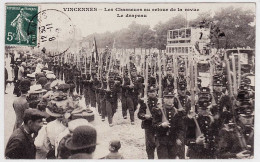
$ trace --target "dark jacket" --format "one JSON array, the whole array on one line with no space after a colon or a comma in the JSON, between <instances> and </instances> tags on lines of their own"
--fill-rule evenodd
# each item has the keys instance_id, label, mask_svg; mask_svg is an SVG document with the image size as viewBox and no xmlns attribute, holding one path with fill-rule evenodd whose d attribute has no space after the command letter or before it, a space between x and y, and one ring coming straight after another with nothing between
<instances>
[{"instance_id":1,"label":"dark jacket","mask_svg":"<svg viewBox=\"0 0 260 162\"><path fill-rule=\"evenodd\" d=\"M8 72L6 68L5 69L5 81L8 80Z\"/></svg>"},{"instance_id":2,"label":"dark jacket","mask_svg":"<svg viewBox=\"0 0 260 162\"><path fill-rule=\"evenodd\" d=\"M145 118L145 116L147 109L147 105L143 102L145 101L141 100L139 101L140 107L138 114L138 118L142 120L142 124L141 125L142 129L153 129L152 122L152 118L148 119ZM156 98L148 98L148 106L151 114L152 116L153 110L153 109L157 107L157 105L158 99Z\"/></svg>"},{"instance_id":3,"label":"dark jacket","mask_svg":"<svg viewBox=\"0 0 260 162\"><path fill-rule=\"evenodd\" d=\"M172 107L168 107L166 108L165 109L165 116L169 122L171 127L169 128L163 128L162 125L163 121L162 120L162 116L163 114L161 109L159 108L154 109L153 112L153 125L155 128L157 138L160 144L167 145L174 145L177 138L183 141L185 130L184 121L182 120L180 120L182 116L176 112L176 110Z\"/></svg>"},{"instance_id":4,"label":"dark jacket","mask_svg":"<svg viewBox=\"0 0 260 162\"><path fill-rule=\"evenodd\" d=\"M15 159L35 159L36 153L36 148L34 144L34 141L30 134L26 133L23 126L21 126L21 127L15 130L9 139L5 151L5 156L6 158Z\"/></svg>"}]
</instances>

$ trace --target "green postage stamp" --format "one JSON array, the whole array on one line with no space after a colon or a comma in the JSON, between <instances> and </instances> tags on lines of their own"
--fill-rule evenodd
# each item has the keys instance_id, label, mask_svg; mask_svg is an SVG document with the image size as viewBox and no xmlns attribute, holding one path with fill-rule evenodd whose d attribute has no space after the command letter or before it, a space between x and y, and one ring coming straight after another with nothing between
<instances>
[{"instance_id":1,"label":"green postage stamp","mask_svg":"<svg viewBox=\"0 0 260 162\"><path fill-rule=\"evenodd\" d=\"M6 23L5 44L8 45L19 45L32 46L36 46L37 44L37 22L33 22L38 20L34 17L37 17L38 11L38 7L36 6L6 6ZM36 30L32 30L33 27ZM30 31L29 29L30 26Z\"/></svg>"}]
</instances>

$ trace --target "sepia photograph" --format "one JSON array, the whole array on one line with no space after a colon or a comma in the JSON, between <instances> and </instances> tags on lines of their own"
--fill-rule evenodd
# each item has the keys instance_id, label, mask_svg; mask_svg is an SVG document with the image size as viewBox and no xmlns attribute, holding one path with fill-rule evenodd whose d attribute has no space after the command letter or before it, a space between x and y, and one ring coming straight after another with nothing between
<instances>
[{"instance_id":1,"label":"sepia photograph","mask_svg":"<svg viewBox=\"0 0 260 162\"><path fill-rule=\"evenodd\" d=\"M3 154L5 159L158 159L255 159L255 104L256 2L115 2L52 2L46 3L34 1L29 3L13 2L4 3L5 24L4 33L4 86L3 131L4 144Z\"/></svg>"}]
</instances>

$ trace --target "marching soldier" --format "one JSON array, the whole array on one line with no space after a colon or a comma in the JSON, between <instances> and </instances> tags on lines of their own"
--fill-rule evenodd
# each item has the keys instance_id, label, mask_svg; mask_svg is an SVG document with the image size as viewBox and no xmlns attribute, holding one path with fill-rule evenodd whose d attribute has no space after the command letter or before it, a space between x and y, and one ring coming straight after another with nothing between
<instances>
[{"instance_id":1,"label":"marching soldier","mask_svg":"<svg viewBox=\"0 0 260 162\"><path fill-rule=\"evenodd\" d=\"M150 86L148 90L148 97L147 106L143 99L139 99L140 108L138 114L138 118L142 120L141 128L145 130L145 138L146 150L148 158L149 159L154 159L154 154L156 146L155 143L155 133L153 125L152 126L153 114L152 116L153 111L157 106L158 101L157 94L157 90L154 86Z\"/></svg>"},{"instance_id":2,"label":"marching soldier","mask_svg":"<svg viewBox=\"0 0 260 162\"><path fill-rule=\"evenodd\" d=\"M142 87L140 83L138 83L137 78L136 68L134 67L133 67L130 72L130 77L132 78L129 78L125 85L126 85L126 105L125 105L127 110L128 108L130 116L131 124L134 125L134 113L137 108L138 102L138 96L140 92L141 94Z\"/></svg>"},{"instance_id":3,"label":"marching soldier","mask_svg":"<svg viewBox=\"0 0 260 162\"><path fill-rule=\"evenodd\" d=\"M100 90L102 85L101 80L102 79L97 77L95 81L95 88L96 98L98 110L99 115L101 116L101 102L100 99L101 101L100 94Z\"/></svg>"},{"instance_id":4,"label":"marching soldier","mask_svg":"<svg viewBox=\"0 0 260 162\"><path fill-rule=\"evenodd\" d=\"M178 70L178 76L176 80L178 84L180 81L181 80L186 80L185 77L185 69L183 65L181 64ZM175 87L178 89L179 89L179 87Z\"/></svg>"},{"instance_id":5,"label":"marching soldier","mask_svg":"<svg viewBox=\"0 0 260 162\"><path fill-rule=\"evenodd\" d=\"M101 78L101 86L99 90L100 103L101 113L102 121L105 121L105 116L107 115L106 112L106 93L107 83L106 79L105 75L106 77L106 73L107 72L103 71L103 74Z\"/></svg>"},{"instance_id":6,"label":"marching soldier","mask_svg":"<svg viewBox=\"0 0 260 162\"><path fill-rule=\"evenodd\" d=\"M187 113L190 109L191 107L191 103L189 95L188 97L189 93L187 90L187 83L185 79L181 80L179 80L178 85L178 91L177 89L178 94L176 98L175 96L174 102L175 108L179 111L183 112L184 117Z\"/></svg>"},{"instance_id":7,"label":"marching soldier","mask_svg":"<svg viewBox=\"0 0 260 162\"><path fill-rule=\"evenodd\" d=\"M78 95L79 93L81 79L81 73L80 75L81 71L76 67L75 66L74 73L74 80L76 84L76 91Z\"/></svg>"},{"instance_id":8,"label":"marching soldier","mask_svg":"<svg viewBox=\"0 0 260 162\"><path fill-rule=\"evenodd\" d=\"M245 102L235 109L235 117L236 123L232 120L226 123L225 123L220 132L221 135L219 139L218 148L218 158L224 159L233 158L242 159L249 158L254 155L253 149L254 143L254 139L253 116L254 118L253 111L253 105L248 102Z\"/></svg>"},{"instance_id":9,"label":"marching soldier","mask_svg":"<svg viewBox=\"0 0 260 162\"><path fill-rule=\"evenodd\" d=\"M95 91L94 78L96 77L96 73L95 75L94 70L91 75L92 75L89 81L89 90L90 102L90 106L93 108L97 107L96 106L96 98Z\"/></svg>"},{"instance_id":10,"label":"marching soldier","mask_svg":"<svg viewBox=\"0 0 260 162\"><path fill-rule=\"evenodd\" d=\"M218 121L219 120L222 120L226 114L230 112L232 103L229 96L224 94L223 91L224 88L225 90L225 87L223 87L223 80L222 76L218 75L214 75L213 80L213 90L212 101L213 105L215 105L217 109L216 113L219 117ZM213 115L215 115L214 113Z\"/></svg>"},{"instance_id":11,"label":"marching soldier","mask_svg":"<svg viewBox=\"0 0 260 162\"><path fill-rule=\"evenodd\" d=\"M175 91L174 90L174 77L172 75L172 69L171 67L167 67L167 70L166 75L163 79L163 91L166 93Z\"/></svg>"},{"instance_id":12,"label":"marching soldier","mask_svg":"<svg viewBox=\"0 0 260 162\"><path fill-rule=\"evenodd\" d=\"M204 96L199 98L198 102L197 107L198 116L197 117L193 111L191 114L188 114L188 118L186 118L186 123L187 127L186 132L186 145L188 146L187 155L190 159L212 159L216 158L215 152L216 150L216 136L218 133L215 128L214 125L214 120L209 111L210 105L210 98L208 97L204 97Z\"/></svg>"},{"instance_id":13,"label":"marching soldier","mask_svg":"<svg viewBox=\"0 0 260 162\"><path fill-rule=\"evenodd\" d=\"M87 74L87 76L83 76L83 80L82 80L84 91L84 93L85 103L88 108L90 104L89 87L90 75L90 74Z\"/></svg>"},{"instance_id":14,"label":"marching soldier","mask_svg":"<svg viewBox=\"0 0 260 162\"><path fill-rule=\"evenodd\" d=\"M126 93L127 89L127 85L129 81L128 74L128 69L126 68L125 67L122 80L121 91L121 96L122 110L122 114L124 119L127 119L127 106L126 104L127 98L126 94L127 95Z\"/></svg>"},{"instance_id":15,"label":"marching soldier","mask_svg":"<svg viewBox=\"0 0 260 162\"><path fill-rule=\"evenodd\" d=\"M109 126L112 127L113 125L113 118L115 111L116 113L117 105L117 94L119 91L119 89L120 85L114 79L114 72L110 72L109 74L109 78L107 87L105 95L106 101L106 113L108 118Z\"/></svg>"},{"instance_id":16,"label":"marching soldier","mask_svg":"<svg viewBox=\"0 0 260 162\"><path fill-rule=\"evenodd\" d=\"M227 88L228 84L226 83L228 83L226 75L224 73L223 65L224 64L221 63L217 64L215 70L216 68L215 73L215 75L219 76L220 79L222 84L224 84L221 86L225 87L223 89L223 93L225 93L225 91Z\"/></svg>"},{"instance_id":17,"label":"marching soldier","mask_svg":"<svg viewBox=\"0 0 260 162\"><path fill-rule=\"evenodd\" d=\"M189 112L191 108L191 101L189 95L188 97L187 89L187 85L186 80L179 80L178 87L180 88L177 91L178 93L179 94L174 97L174 106L178 112L179 113L178 118L179 116L179 120L182 120L184 124L187 114L187 112ZM182 144L177 146L178 149L177 154L178 158L181 159L185 159L185 148L184 139L182 139ZM186 129L186 126L184 126L185 128L183 129Z\"/></svg>"},{"instance_id":18,"label":"marching soldier","mask_svg":"<svg viewBox=\"0 0 260 162\"><path fill-rule=\"evenodd\" d=\"M149 66L148 71L148 85L151 86L156 86L156 79L155 75L152 75L152 70Z\"/></svg>"},{"instance_id":19,"label":"marching soldier","mask_svg":"<svg viewBox=\"0 0 260 162\"><path fill-rule=\"evenodd\" d=\"M170 93L164 95L163 102L163 108L158 108L154 109L153 117L153 122L155 129L156 133L156 138L157 154L159 159L175 159L177 156L177 146L181 146L184 136L184 125L183 120L179 120L180 118L179 114L177 110L174 106L174 95L172 92L168 92Z\"/></svg>"}]
</instances>

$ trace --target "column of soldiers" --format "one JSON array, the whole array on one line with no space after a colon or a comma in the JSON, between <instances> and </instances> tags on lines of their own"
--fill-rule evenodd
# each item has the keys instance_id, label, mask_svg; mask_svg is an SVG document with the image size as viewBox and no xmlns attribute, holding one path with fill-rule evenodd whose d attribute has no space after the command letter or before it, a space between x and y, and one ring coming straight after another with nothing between
<instances>
[{"instance_id":1,"label":"column of soldiers","mask_svg":"<svg viewBox=\"0 0 260 162\"><path fill-rule=\"evenodd\" d=\"M196 101L191 102L192 93L187 91L187 76L185 76L185 66L183 62L180 62L178 70L178 77L173 76L177 74L172 74L172 67L167 67L166 74L162 81L162 85L148 83L147 95L148 99L146 103L141 98L139 102L140 106L138 116L142 121L142 128L145 129L146 151L149 159L154 158L155 147L157 150L157 155L159 159L183 158L198 159L231 158L248 158L253 155L253 110L254 102L252 101L254 97L253 86L250 87L250 79L246 78L242 79L238 95L233 98L228 90L229 83L227 79L227 71L224 71L223 64L217 64L212 79L213 79L212 90L208 87L202 87L199 81L197 86L199 90ZM160 99L158 90L158 86L162 86L163 94L162 104L157 104ZM148 73L149 81L158 79ZM233 99L239 104L234 106ZM177 87L174 87L174 81L177 81ZM197 91L194 86L190 91ZM187 147L187 152L185 155L185 144ZM229 138L232 131L232 138ZM173 90L177 88L177 93ZM193 107L195 103L194 111ZM238 127L236 129L232 127Z\"/></svg>"},{"instance_id":2,"label":"column of soldiers","mask_svg":"<svg viewBox=\"0 0 260 162\"><path fill-rule=\"evenodd\" d=\"M225 60L215 65L214 74L212 74L212 87L202 87L200 78L196 78L198 85L192 87L188 79L187 68L184 61L177 62L177 66L170 65L172 57L166 57L166 67L163 67L163 75L158 73L159 69L158 59L158 55L147 55L143 67L143 73L138 72L135 64L134 55L129 56L129 61L122 68L118 62L123 61L113 57L110 50L106 49L100 56L101 58L94 66L90 73L83 74L81 70L75 66L67 64L63 65L63 71L56 60L53 66L54 73L62 79L63 75L66 83L73 82L75 83L77 93L84 94L86 106L90 108L97 107L97 110L103 121L107 118L109 126L113 127L113 117L118 108L118 101L120 100L122 104L122 117L127 120L129 112L131 124L135 124L134 114L137 109L138 105L140 105L137 116L142 120L142 127L145 131L145 142L147 155L149 159L154 159L156 150L159 159L172 159L177 158L182 159L186 158L195 159L236 158L247 158L253 155L253 136L254 88L250 86L250 80L245 76L241 79L241 83L239 87L238 94L231 96L230 88L231 84L228 75L232 75L226 69L227 65ZM177 70L178 74L172 72ZM161 85L160 80L159 75L161 75Z\"/></svg>"}]
</instances>

